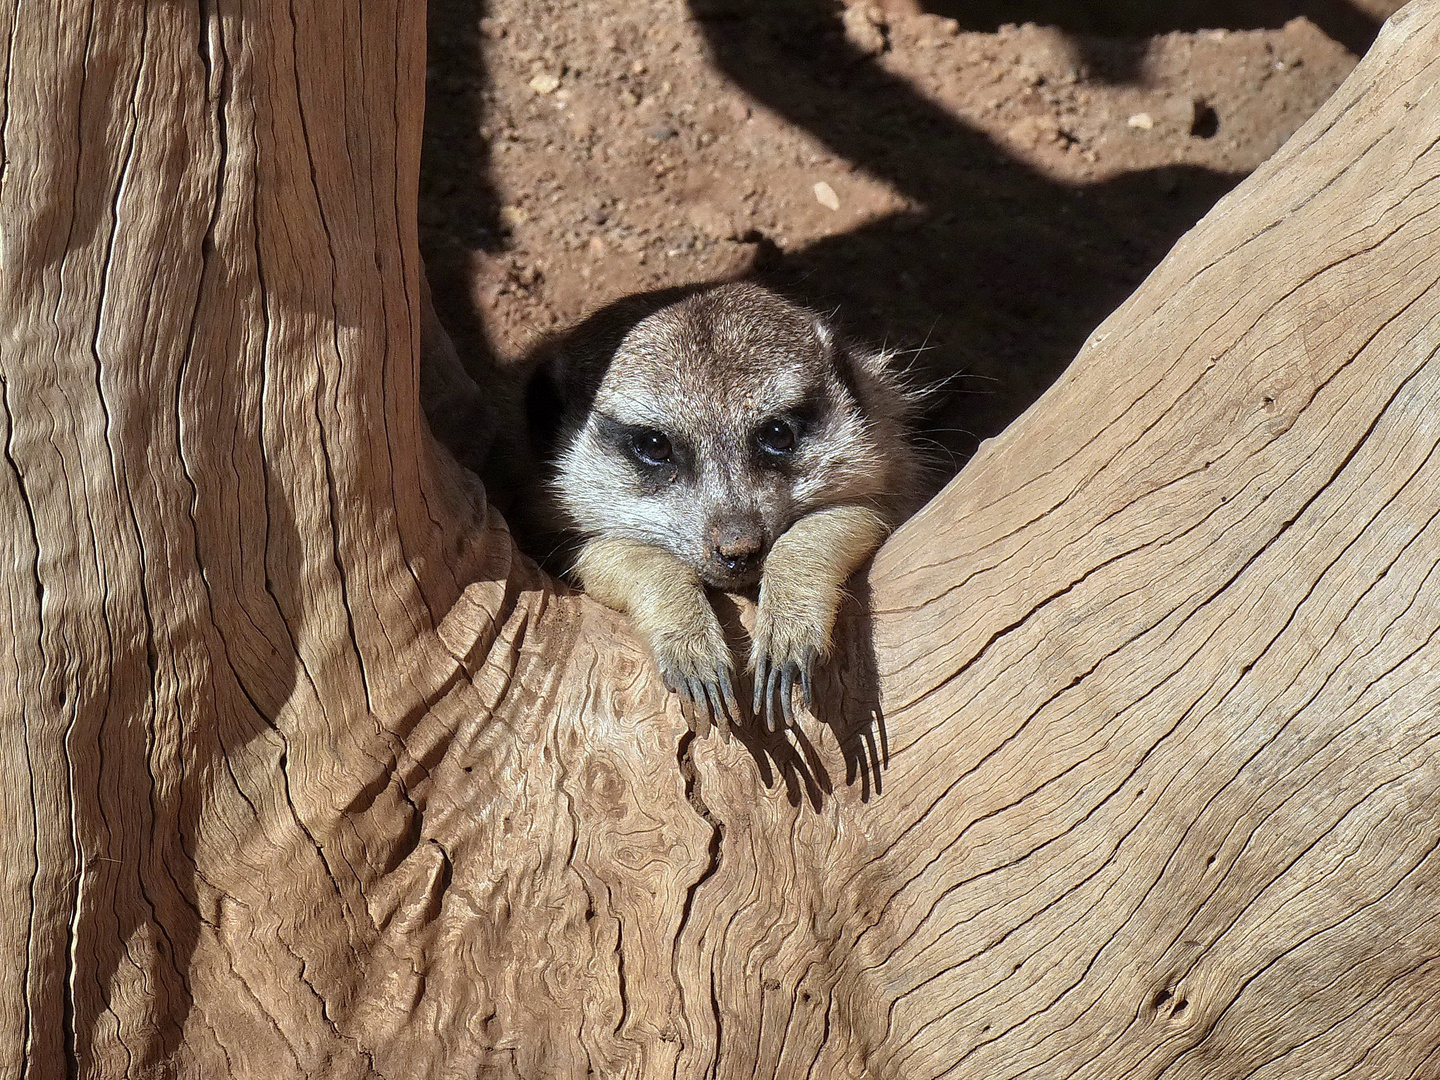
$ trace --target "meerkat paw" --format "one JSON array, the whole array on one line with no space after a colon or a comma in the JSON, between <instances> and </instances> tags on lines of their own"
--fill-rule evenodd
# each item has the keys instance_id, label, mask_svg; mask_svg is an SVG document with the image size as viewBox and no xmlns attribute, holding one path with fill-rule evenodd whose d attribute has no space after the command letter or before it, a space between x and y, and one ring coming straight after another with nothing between
<instances>
[{"instance_id":1,"label":"meerkat paw","mask_svg":"<svg viewBox=\"0 0 1440 1080\"><path fill-rule=\"evenodd\" d=\"M714 625L694 627L679 635L671 628L650 641L663 683L670 690L688 699L699 712L702 722L714 722L727 737L730 723L738 721L741 716L734 688L732 657L722 632L712 613L710 621ZM709 729L698 732L703 736Z\"/></svg>"},{"instance_id":2,"label":"meerkat paw","mask_svg":"<svg viewBox=\"0 0 1440 1080\"><path fill-rule=\"evenodd\" d=\"M623 537L598 537L586 542L576 559L575 572L593 599L630 616L633 626L652 651L665 686L695 705L688 717L700 735L707 735L711 721L719 725L723 736L729 737L729 723L741 718L734 691L732 656L718 619L695 569L663 549Z\"/></svg>"},{"instance_id":3,"label":"meerkat paw","mask_svg":"<svg viewBox=\"0 0 1440 1080\"><path fill-rule=\"evenodd\" d=\"M876 511L859 505L839 505L815 511L799 520L777 539L766 559L752 644L751 666L754 676L754 712L774 732L778 718L793 724L793 693L798 682L806 708L814 713L813 679L817 667L830 654L831 635L843 595L844 582L874 553L888 531L888 526Z\"/></svg>"},{"instance_id":4,"label":"meerkat paw","mask_svg":"<svg viewBox=\"0 0 1440 1080\"><path fill-rule=\"evenodd\" d=\"M798 684L805 707L813 712L814 702L812 683L818 665L829 652L831 627L836 615L826 604L795 602L778 605L762 591L752 643L751 660L754 687L753 711L771 733L780 726L794 724L794 692Z\"/></svg>"}]
</instances>

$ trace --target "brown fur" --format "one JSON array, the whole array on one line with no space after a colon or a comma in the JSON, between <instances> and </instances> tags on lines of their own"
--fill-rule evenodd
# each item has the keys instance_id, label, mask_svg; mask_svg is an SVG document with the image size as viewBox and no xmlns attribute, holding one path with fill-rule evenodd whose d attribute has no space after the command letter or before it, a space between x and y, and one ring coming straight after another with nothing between
<instances>
[{"instance_id":1,"label":"brown fur","mask_svg":"<svg viewBox=\"0 0 1440 1080\"><path fill-rule=\"evenodd\" d=\"M654 653L663 680L720 723L741 719L734 689L734 663L705 588L741 591L758 588L758 609L750 656L753 710L771 727L793 719L792 696L798 684L808 704L814 670L826 659L845 582L915 504L921 466L908 429L915 397L885 356L845 343L818 315L756 285L731 284L704 291L682 290L631 299L605 309L547 349L537 374L538 399L551 401L559 422L539 451L552 462L547 485L527 502L531 527L552 536L573 574L595 599L627 614Z\"/></svg>"}]
</instances>

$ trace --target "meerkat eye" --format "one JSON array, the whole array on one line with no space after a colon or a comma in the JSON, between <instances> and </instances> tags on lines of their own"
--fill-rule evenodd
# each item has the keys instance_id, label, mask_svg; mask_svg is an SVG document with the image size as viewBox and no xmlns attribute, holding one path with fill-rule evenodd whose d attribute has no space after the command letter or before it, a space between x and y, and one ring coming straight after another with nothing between
<instances>
[{"instance_id":1,"label":"meerkat eye","mask_svg":"<svg viewBox=\"0 0 1440 1080\"><path fill-rule=\"evenodd\" d=\"M670 461L673 454L671 442L666 435L659 431L645 430L634 435L630 443L631 452L641 462L648 465L661 465Z\"/></svg>"},{"instance_id":2,"label":"meerkat eye","mask_svg":"<svg viewBox=\"0 0 1440 1080\"><path fill-rule=\"evenodd\" d=\"M797 439L795 429L790 423L778 418L771 418L761 423L755 432L755 440L761 451L768 455L778 457L789 454L794 448Z\"/></svg>"}]
</instances>

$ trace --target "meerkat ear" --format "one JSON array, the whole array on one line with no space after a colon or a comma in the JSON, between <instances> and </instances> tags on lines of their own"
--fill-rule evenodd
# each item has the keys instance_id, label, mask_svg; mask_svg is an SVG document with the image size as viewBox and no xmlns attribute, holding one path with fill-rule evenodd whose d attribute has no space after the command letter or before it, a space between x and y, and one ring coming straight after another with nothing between
<instances>
[{"instance_id":1,"label":"meerkat ear","mask_svg":"<svg viewBox=\"0 0 1440 1080\"><path fill-rule=\"evenodd\" d=\"M869 405L869 396L866 392L867 372L865 363L866 357L864 351L850 347L827 321L817 315L813 320L813 329L824 353L840 381L853 398L863 405Z\"/></svg>"},{"instance_id":2,"label":"meerkat ear","mask_svg":"<svg viewBox=\"0 0 1440 1080\"><path fill-rule=\"evenodd\" d=\"M872 420L884 419L897 424L908 423L915 417L922 403L923 394L913 387L906 372L894 362L896 355L892 350L873 349L845 337L830 324L816 316L815 331L829 357L832 367L841 383Z\"/></svg>"},{"instance_id":3,"label":"meerkat ear","mask_svg":"<svg viewBox=\"0 0 1440 1080\"><path fill-rule=\"evenodd\" d=\"M856 390L856 380L859 374L853 351L831 324L819 315L813 315L812 328L823 352L841 380L853 394Z\"/></svg>"}]
</instances>

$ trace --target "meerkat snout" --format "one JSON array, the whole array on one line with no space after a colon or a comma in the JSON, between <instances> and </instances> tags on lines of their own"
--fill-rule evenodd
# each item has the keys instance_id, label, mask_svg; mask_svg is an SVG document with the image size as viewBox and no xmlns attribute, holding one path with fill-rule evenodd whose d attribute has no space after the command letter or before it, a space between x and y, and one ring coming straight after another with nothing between
<instances>
[{"instance_id":1,"label":"meerkat snout","mask_svg":"<svg viewBox=\"0 0 1440 1080\"><path fill-rule=\"evenodd\" d=\"M827 657L845 582L914 507L920 469L908 423L916 399L888 356L843 341L820 316L755 285L739 283L699 291L647 308L642 299L618 304L582 323L543 369L562 408L546 495L562 532L580 541L572 571L594 598L627 614L651 647L666 685L690 697L714 718L739 719L730 651L705 589L759 590L750 659L755 711L772 730L780 718L792 719L791 692L798 687L809 702L813 670Z\"/></svg>"},{"instance_id":2,"label":"meerkat snout","mask_svg":"<svg viewBox=\"0 0 1440 1080\"><path fill-rule=\"evenodd\" d=\"M718 570L722 583L734 583L734 587L741 588L754 584L759 578L763 561L768 545L765 534L764 523L759 514L718 519L712 526L710 532L712 560Z\"/></svg>"}]
</instances>

